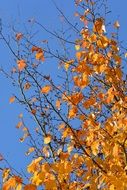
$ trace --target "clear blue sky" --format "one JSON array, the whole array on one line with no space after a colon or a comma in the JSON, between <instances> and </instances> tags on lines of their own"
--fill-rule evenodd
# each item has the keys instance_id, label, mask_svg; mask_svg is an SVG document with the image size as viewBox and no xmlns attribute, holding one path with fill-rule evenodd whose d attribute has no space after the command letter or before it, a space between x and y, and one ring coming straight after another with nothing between
<instances>
[{"instance_id":1,"label":"clear blue sky","mask_svg":"<svg viewBox=\"0 0 127 190\"><path fill-rule=\"evenodd\" d=\"M25 164L24 160L22 163L24 156L23 155L25 150L27 150L25 143L21 144L18 139L21 135L21 133L17 131L15 127L18 121L18 117L17 117L19 113L23 112L23 108L15 104L11 105L9 103L9 97L13 94L14 90L12 86L10 81L0 74L0 132L0 153L4 155L10 162L14 166L19 169L29 161L27 159ZM18 26L19 28L25 24L27 20L34 17L41 23L51 30L59 28L59 22L58 13L51 0L0 0L0 16L5 27L9 24L13 25L14 24ZM127 39L127 9L126 11L127 4L127 0L118 1L114 0L109 0L110 10L112 11L110 19L114 21L118 19L120 22L121 27L120 32L120 37L123 41L124 38L126 45ZM74 5L73 0L55 0L60 9L62 9L65 14L71 19L73 16L76 9ZM10 53L0 40L0 65L7 69L10 67L7 67L13 63L13 59ZM19 164L20 161L20 166Z\"/></svg>"}]
</instances>

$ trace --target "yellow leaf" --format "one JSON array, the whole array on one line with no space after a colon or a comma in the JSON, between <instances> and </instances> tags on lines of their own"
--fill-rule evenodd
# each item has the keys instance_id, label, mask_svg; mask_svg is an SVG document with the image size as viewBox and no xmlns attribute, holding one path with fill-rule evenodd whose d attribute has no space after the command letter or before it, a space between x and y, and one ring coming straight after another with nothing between
<instances>
[{"instance_id":1,"label":"yellow leaf","mask_svg":"<svg viewBox=\"0 0 127 190\"><path fill-rule=\"evenodd\" d=\"M44 137L44 144L49 144L51 141L51 136L50 135L46 135L48 136Z\"/></svg>"},{"instance_id":2,"label":"yellow leaf","mask_svg":"<svg viewBox=\"0 0 127 190\"><path fill-rule=\"evenodd\" d=\"M22 184L18 184L16 188L16 190L22 190Z\"/></svg>"},{"instance_id":3,"label":"yellow leaf","mask_svg":"<svg viewBox=\"0 0 127 190\"><path fill-rule=\"evenodd\" d=\"M30 147L26 153L27 156L35 150L35 148L34 147Z\"/></svg>"},{"instance_id":4,"label":"yellow leaf","mask_svg":"<svg viewBox=\"0 0 127 190\"><path fill-rule=\"evenodd\" d=\"M51 90L51 86L49 85L47 85L43 87L42 86L41 93L46 94Z\"/></svg>"},{"instance_id":5,"label":"yellow leaf","mask_svg":"<svg viewBox=\"0 0 127 190\"><path fill-rule=\"evenodd\" d=\"M73 148L74 150L74 145L70 144L67 146L68 153L72 152Z\"/></svg>"},{"instance_id":6,"label":"yellow leaf","mask_svg":"<svg viewBox=\"0 0 127 190\"><path fill-rule=\"evenodd\" d=\"M42 49L39 49L36 54L35 56L37 60L41 60L43 63L45 59L44 57L44 53Z\"/></svg>"},{"instance_id":7,"label":"yellow leaf","mask_svg":"<svg viewBox=\"0 0 127 190\"><path fill-rule=\"evenodd\" d=\"M17 61L18 69L20 71L22 71L26 66L26 61L22 59Z\"/></svg>"},{"instance_id":8,"label":"yellow leaf","mask_svg":"<svg viewBox=\"0 0 127 190\"><path fill-rule=\"evenodd\" d=\"M8 178L10 171L10 169L6 168L3 170L2 176L3 180L3 182L6 181L7 177Z\"/></svg>"},{"instance_id":9,"label":"yellow leaf","mask_svg":"<svg viewBox=\"0 0 127 190\"><path fill-rule=\"evenodd\" d=\"M65 61L64 66L66 70L67 71L70 66L70 65L74 63L74 60L70 60L66 62Z\"/></svg>"},{"instance_id":10,"label":"yellow leaf","mask_svg":"<svg viewBox=\"0 0 127 190\"><path fill-rule=\"evenodd\" d=\"M115 144L113 148L113 156L116 157L118 156L119 147L118 144Z\"/></svg>"},{"instance_id":11,"label":"yellow leaf","mask_svg":"<svg viewBox=\"0 0 127 190\"><path fill-rule=\"evenodd\" d=\"M11 96L13 97L10 97L9 102L12 103L15 101L15 96Z\"/></svg>"},{"instance_id":12,"label":"yellow leaf","mask_svg":"<svg viewBox=\"0 0 127 190\"><path fill-rule=\"evenodd\" d=\"M39 169L40 165L41 164L39 164L42 159L42 157L39 157L35 159L30 163L32 164L28 165L27 170L29 173L33 173Z\"/></svg>"},{"instance_id":13,"label":"yellow leaf","mask_svg":"<svg viewBox=\"0 0 127 190\"><path fill-rule=\"evenodd\" d=\"M114 185L110 185L110 186L109 190L115 190L115 189Z\"/></svg>"},{"instance_id":14,"label":"yellow leaf","mask_svg":"<svg viewBox=\"0 0 127 190\"><path fill-rule=\"evenodd\" d=\"M73 106L69 111L68 117L70 118L74 118L76 115L78 111L76 106Z\"/></svg>"},{"instance_id":15,"label":"yellow leaf","mask_svg":"<svg viewBox=\"0 0 127 190\"><path fill-rule=\"evenodd\" d=\"M75 45L75 49L78 51L80 49L80 45Z\"/></svg>"}]
</instances>

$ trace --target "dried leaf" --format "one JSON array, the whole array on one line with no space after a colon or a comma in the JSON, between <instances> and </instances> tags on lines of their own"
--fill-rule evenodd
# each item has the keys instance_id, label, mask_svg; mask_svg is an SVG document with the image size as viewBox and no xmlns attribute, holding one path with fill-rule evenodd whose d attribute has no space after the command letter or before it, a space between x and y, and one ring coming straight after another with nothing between
<instances>
[{"instance_id":1,"label":"dried leaf","mask_svg":"<svg viewBox=\"0 0 127 190\"><path fill-rule=\"evenodd\" d=\"M117 30L120 26L120 25L118 21L117 20L114 24L114 26Z\"/></svg>"},{"instance_id":2,"label":"dried leaf","mask_svg":"<svg viewBox=\"0 0 127 190\"><path fill-rule=\"evenodd\" d=\"M31 85L28 81L24 86L24 89L27 90L31 87Z\"/></svg>"},{"instance_id":3,"label":"dried leaf","mask_svg":"<svg viewBox=\"0 0 127 190\"><path fill-rule=\"evenodd\" d=\"M22 33L17 33L16 36L16 40L18 41L22 39L23 35Z\"/></svg>"},{"instance_id":4,"label":"dried leaf","mask_svg":"<svg viewBox=\"0 0 127 190\"><path fill-rule=\"evenodd\" d=\"M31 112L34 116L36 114L36 110L34 109L32 109Z\"/></svg>"}]
</instances>

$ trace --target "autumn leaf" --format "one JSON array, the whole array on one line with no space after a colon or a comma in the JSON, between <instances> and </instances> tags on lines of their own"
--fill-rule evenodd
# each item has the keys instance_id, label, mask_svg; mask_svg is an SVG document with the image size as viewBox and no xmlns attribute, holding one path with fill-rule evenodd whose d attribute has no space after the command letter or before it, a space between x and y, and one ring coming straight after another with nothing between
<instances>
[{"instance_id":1,"label":"autumn leaf","mask_svg":"<svg viewBox=\"0 0 127 190\"><path fill-rule=\"evenodd\" d=\"M31 85L28 81L24 86L24 89L27 90L31 87Z\"/></svg>"},{"instance_id":2,"label":"autumn leaf","mask_svg":"<svg viewBox=\"0 0 127 190\"><path fill-rule=\"evenodd\" d=\"M31 53L36 52L35 58L38 60L41 60L43 63L45 59L44 56L44 51L42 50L43 49L36 46L33 46L31 50L33 52Z\"/></svg>"},{"instance_id":3,"label":"autumn leaf","mask_svg":"<svg viewBox=\"0 0 127 190\"><path fill-rule=\"evenodd\" d=\"M21 70L25 69L26 65L26 61L22 59L17 61L18 69L19 71L23 71Z\"/></svg>"},{"instance_id":4,"label":"autumn leaf","mask_svg":"<svg viewBox=\"0 0 127 190\"><path fill-rule=\"evenodd\" d=\"M22 39L23 35L22 33L17 33L16 36L16 40L18 41Z\"/></svg>"},{"instance_id":5,"label":"autumn leaf","mask_svg":"<svg viewBox=\"0 0 127 190\"><path fill-rule=\"evenodd\" d=\"M41 60L43 63L45 61L44 54L45 53L41 50L37 51L37 52L35 56L37 60Z\"/></svg>"},{"instance_id":6,"label":"autumn leaf","mask_svg":"<svg viewBox=\"0 0 127 190\"><path fill-rule=\"evenodd\" d=\"M103 18L97 18L95 21L93 29L94 32L97 33L102 34L104 32L103 29L104 22Z\"/></svg>"},{"instance_id":7,"label":"autumn leaf","mask_svg":"<svg viewBox=\"0 0 127 190\"><path fill-rule=\"evenodd\" d=\"M36 51L39 51L41 49L39 47L35 46L33 46L31 50L32 52L32 53Z\"/></svg>"},{"instance_id":8,"label":"autumn leaf","mask_svg":"<svg viewBox=\"0 0 127 190\"><path fill-rule=\"evenodd\" d=\"M75 49L78 51L80 49L80 45L75 45Z\"/></svg>"},{"instance_id":9,"label":"autumn leaf","mask_svg":"<svg viewBox=\"0 0 127 190\"><path fill-rule=\"evenodd\" d=\"M119 152L119 148L118 144L115 144L113 148L113 156L116 157L117 157Z\"/></svg>"},{"instance_id":10,"label":"autumn leaf","mask_svg":"<svg viewBox=\"0 0 127 190\"><path fill-rule=\"evenodd\" d=\"M120 25L118 21L117 20L114 24L114 26L117 30L120 26Z\"/></svg>"},{"instance_id":11,"label":"autumn leaf","mask_svg":"<svg viewBox=\"0 0 127 190\"><path fill-rule=\"evenodd\" d=\"M42 157L39 157L37 158L33 160L32 160L31 164L28 165L27 168L28 173L32 173L36 172L36 169L37 171L40 167L40 164L39 164L42 159Z\"/></svg>"},{"instance_id":12,"label":"autumn leaf","mask_svg":"<svg viewBox=\"0 0 127 190\"><path fill-rule=\"evenodd\" d=\"M52 138L51 139L51 135L46 135L48 136L44 137L44 144L49 144L50 143Z\"/></svg>"},{"instance_id":13,"label":"autumn leaf","mask_svg":"<svg viewBox=\"0 0 127 190\"><path fill-rule=\"evenodd\" d=\"M70 118L74 118L76 115L78 111L77 107L75 106L73 106L69 111L68 117Z\"/></svg>"},{"instance_id":14,"label":"autumn leaf","mask_svg":"<svg viewBox=\"0 0 127 190\"><path fill-rule=\"evenodd\" d=\"M33 184L27 184L29 185L25 185L24 190L37 190L37 187Z\"/></svg>"},{"instance_id":15,"label":"autumn leaf","mask_svg":"<svg viewBox=\"0 0 127 190\"><path fill-rule=\"evenodd\" d=\"M9 102L12 103L15 101L15 96L11 96L13 97L10 97Z\"/></svg>"},{"instance_id":16,"label":"autumn leaf","mask_svg":"<svg viewBox=\"0 0 127 190\"><path fill-rule=\"evenodd\" d=\"M64 63L64 66L67 72L68 68L69 70L70 65L74 63L74 60L70 60Z\"/></svg>"},{"instance_id":17,"label":"autumn leaf","mask_svg":"<svg viewBox=\"0 0 127 190\"><path fill-rule=\"evenodd\" d=\"M51 86L49 85L47 85L41 88L41 93L45 94L49 93L50 89L51 91Z\"/></svg>"},{"instance_id":18,"label":"autumn leaf","mask_svg":"<svg viewBox=\"0 0 127 190\"><path fill-rule=\"evenodd\" d=\"M5 168L2 173L2 176L3 182L7 180L6 179L9 177L10 171L10 169L9 168Z\"/></svg>"},{"instance_id":19,"label":"autumn leaf","mask_svg":"<svg viewBox=\"0 0 127 190\"><path fill-rule=\"evenodd\" d=\"M34 147L30 147L26 153L27 156L33 152L34 152L35 148Z\"/></svg>"},{"instance_id":20,"label":"autumn leaf","mask_svg":"<svg viewBox=\"0 0 127 190\"><path fill-rule=\"evenodd\" d=\"M56 107L59 111L60 110L61 102L58 98L56 101Z\"/></svg>"},{"instance_id":21,"label":"autumn leaf","mask_svg":"<svg viewBox=\"0 0 127 190\"><path fill-rule=\"evenodd\" d=\"M4 168L2 176L3 178L2 190L30 190L44 189L51 190L62 189L79 190L83 189L120 190L127 190L127 160L126 156L127 142L127 123L126 110L127 106L126 83L126 67L124 57L127 58L126 47L121 47L118 36L118 31L106 33L105 26L111 22L102 16L107 3L102 0L95 1L93 0L76 0L74 4L79 5L79 12L75 14L81 22L81 27L72 26L77 35L76 39L67 38L69 30L65 30L65 35L60 36L60 41L63 42L63 50L58 46L58 51L54 51L45 40L41 39L39 42L44 46L44 49L33 44L39 44L37 39L36 43L26 35L16 55L20 57L17 63L18 68L13 68L11 72L11 78L20 83L19 87L22 98L19 94L19 103L24 104L29 116L33 115L33 125L29 119L27 123L21 115L19 116L20 120L16 127L21 129L23 134L20 139L21 143L26 139L29 147L25 154L29 156L32 152L31 159L31 163L26 167L29 174L25 173L28 178L29 183L18 176L14 176L14 170L10 171L8 168ZM48 59L57 58L61 71L57 73L60 80L58 82L55 76L51 77L44 65L39 63L45 60L45 53ZM15 37L17 45L23 36L22 33L17 33ZM7 164L5 159L1 158L1 170ZM113 26L118 30L120 25L117 20ZM10 97L10 103L14 102L16 97ZM44 26L36 22L36 26ZM75 36L72 31L71 36Z\"/></svg>"},{"instance_id":22,"label":"autumn leaf","mask_svg":"<svg viewBox=\"0 0 127 190\"><path fill-rule=\"evenodd\" d=\"M36 110L34 109L32 109L31 112L34 116L36 114Z\"/></svg>"},{"instance_id":23,"label":"autumn leaf","mask_svg":"<svg viewBox=\"0 0 127 190\"><path fill-rule=\"evenodd\" d=\"M16 126L17 130L18 129L23 125L22 121L18 122L18 124Z\"/></svg>"},{"instance_id":24,"label":"autumn leaf","mask_svg":"<svg viewBox=\"0 0 127 190\"><path fill-rule=\"evenodd\" d=\"M13 176L7 180L4 184L3 186L3 190L8 190L12 189L21 190L22 186L22 178L18 176Z\"/></svg>"}]
</instances>

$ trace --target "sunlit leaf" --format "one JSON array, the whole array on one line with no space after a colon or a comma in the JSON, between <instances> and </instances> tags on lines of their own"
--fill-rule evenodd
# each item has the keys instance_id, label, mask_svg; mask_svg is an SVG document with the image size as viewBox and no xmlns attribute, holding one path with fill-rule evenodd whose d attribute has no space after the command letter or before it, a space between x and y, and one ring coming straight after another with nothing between
<instances>
[{"instance_id":1,"label":"sunlit leaf","mask_svg":"<svg viewBox=\"0 0 127 190\"><path fill-rule=\"evenodd\" d=\"M49 85L47 85L41 88L41 93L45 94L49 93L50 89L51 91L51 86Z\"/></svg>"},{"instance_id":2,"label":"sunlit leaf","mask_svg":"<svg viewBox=\"0 0 127 190\"><path fill-rule=\"evenodd\" d=\"M37 187L36 186L32 184L27 184L29 185L25 185L24 190L37 190Z\"/></svg>"},{"instance_id":3,"label":"sunlit leaf","mask_svg":"<svg viewBox=\"0 0 127 190\"><path fill-rule=\"evenodd\" d=\"M48 136L44 137L44 144L49 144L50 143L52 138L51 137L50 135L46 135Z\"/></svg>"},{"instance_id":4,"label":"sunlit leaf","mask_svg":"<svg viewBox=\"0 0 127 190\"><path fill-rule=\"evenodd\" d=\"M15 101L15 96L11 96L13 97L10 97L9 102L12 103Z\"/></svg>"},{"instance_id":5,"label":"sunlit leaf","mask_svg":"<svg viewBox=\"0 0 127 190\"><path fill-rule=\"evenodd\" d=\"M20 71L24 70L26 66L26 61L22 59L17 61L18 69Z\"/></svg>"}]
</instances>

